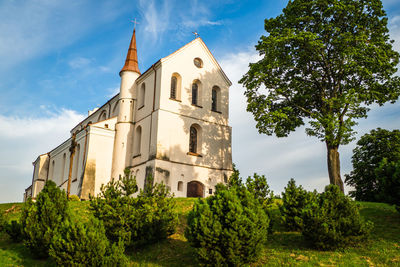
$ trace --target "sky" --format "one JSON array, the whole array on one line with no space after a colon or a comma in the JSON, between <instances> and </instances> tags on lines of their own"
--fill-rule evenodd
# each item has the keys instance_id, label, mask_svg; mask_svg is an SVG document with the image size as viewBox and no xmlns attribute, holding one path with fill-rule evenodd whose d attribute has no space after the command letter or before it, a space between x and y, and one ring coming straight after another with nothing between
<instances>
[{"instance_id":1,"label":"sky","mask_svg":"<svg viewBox=\"0 0 400 267\"><path fill-rule=\"evenodd\" d=\"M243 87L237 83L248 70L248 64L259 59L255 46L261 36L265 34L264 19L278 16L287 4L287 0L218 0L208 1L190 0L186 1L172 0L122 0L106 1L32 0L26 1L0 0L0 203L22 201L23 192L31 183L33 168L32 163L39 154L46 153L68 138L70 129L87 115L87 111L102 105L119 90L120 78L118 74L124 63L133 28L132 19L137 18L136 35L140 71L143 72L159 59L168 55L195 38L192 32L197 31L211 51L233 84L230 88L230 116L229 123L232 127L232 154L234 162L244 178L256 172L265 175L272 190L276 193L282 192L289 179L293 178L306 189L322 191L329 182L326 164L326 146L315 138L306 135L303 128L298 129L286 138L278 138L257 133L252 115L246 111L246 101ZM398 129L400 125L400 103L380 107L372 106L367 119L360 120L355 129L358 133L357 138L375 128ZM383 4L388 15L390 35L396 50L400 52L400 2L396 0L384 0ZM339 147L342 177L352 169L351 157L355 142Z\"/></svg>"}]
</instances>

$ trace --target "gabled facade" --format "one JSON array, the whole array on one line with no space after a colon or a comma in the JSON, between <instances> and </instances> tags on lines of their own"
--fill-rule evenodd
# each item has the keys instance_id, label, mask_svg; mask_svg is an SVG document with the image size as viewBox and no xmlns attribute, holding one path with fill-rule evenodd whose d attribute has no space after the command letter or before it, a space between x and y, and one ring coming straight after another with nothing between
<instances>
[{"instance_id":1,"label":"gabled facade","mask_svg":"<svg viewBox=\"0 0 400 267\"><path fill-rule=\"evenodd\" d=\"M25 193L26 197L36 197L46 180L53 180L62 188L83 199L99 193L101 184L105 184L112 178L118 178L126 167L136 176L139 188L143 188L147 176L151 174L156 183L165 183L177 197L196 196L205 197L213 193L216 184L226 182L232 171L231 144L231 128L228 124L229 112L229 88L231 83L209 50L201 39L197 38L167 57L160 59L141 75L137 63L136 40L134 31L125 64L120 73L121 79L120 93L96 110L89 112L88 117L71 130L71 138L50 152L40 156L34 163L34 172L32 184Z\"/></svg>"}]
</instances>

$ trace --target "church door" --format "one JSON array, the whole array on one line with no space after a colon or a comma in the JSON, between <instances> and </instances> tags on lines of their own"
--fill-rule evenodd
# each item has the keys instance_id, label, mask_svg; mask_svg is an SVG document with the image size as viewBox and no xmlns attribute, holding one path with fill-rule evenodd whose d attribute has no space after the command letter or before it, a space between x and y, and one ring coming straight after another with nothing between
<instances>
[{"instance_id":1,"label":"church door","mask_svg":"<svg viewBox=\"0 0 400 267\"><path fill-rule=\"evenodd\" d=\"M197 181L192 181L187 184L187 197L203 197L204 195L204 185L201 183Z\"/></svg>"}]
</instances>

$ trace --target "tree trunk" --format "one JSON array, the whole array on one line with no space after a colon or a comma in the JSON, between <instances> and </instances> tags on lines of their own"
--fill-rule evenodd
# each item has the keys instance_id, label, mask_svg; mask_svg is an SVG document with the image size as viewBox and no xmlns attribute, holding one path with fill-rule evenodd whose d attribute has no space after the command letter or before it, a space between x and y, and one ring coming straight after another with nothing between
<instances>
[{"instance_id":1,"label":"tree trunk","mask_svg":"<svg viewBox=\"0 0 400 267\"><path fill-rule=\"evenodd\" d=\"M334 184L338 186L343 193L344 191L344 187L343 182L340 175L340 162L338 148L337 146L330 146L329 144L325 144L327 145L327 158L328 170L330 182L330 184Z\"/></svg>"}]
</instances>

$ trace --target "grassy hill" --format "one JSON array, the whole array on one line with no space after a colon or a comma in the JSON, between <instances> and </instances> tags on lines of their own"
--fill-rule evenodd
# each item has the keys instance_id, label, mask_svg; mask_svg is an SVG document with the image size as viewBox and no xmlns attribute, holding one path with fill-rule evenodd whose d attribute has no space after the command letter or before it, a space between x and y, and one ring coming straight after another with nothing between
<instances>
[{"instance_id":1,"label":"grassy hill","mask_svg":"<svg viewBox=\"0 0 400 267\"><path fill-rule=\"evenodd\" d=\"M358 247L335 251L320 251L310 248L302 238L301 234L296 232L286 232L278 223L274 227L275 233L269 237L262 256L258 262L251 266L276 266L289 265L312 266L374 266L381 265L400 266L400 214L395 211L394 207L380 203L360 202L362 215L367 219L373 221L375 225L371 238L368 242ZM186 223L186 217L195 200L184 198L177 198L177 208L179 215L179 225L176 233L167 240L135 251L127 251L132 266L197 266L194 250L189 245L184 237L184 231ZM21 244L15 244L10 241L6 234L0 234L0 266L54 266L53 262L47 261L34 260L27 249ZM87 218L89 202L69 202L77 220L83 220ZM0 204L0 210L7 213L6 218L10 220L18 218L22 205L21 203L10 203L8 204Z\"/></svg>"}]
</instances>

